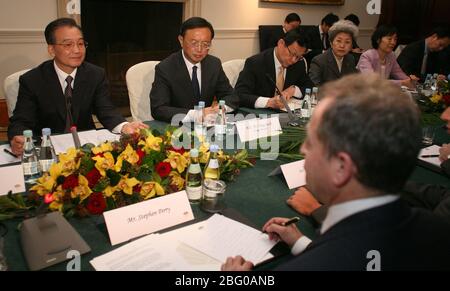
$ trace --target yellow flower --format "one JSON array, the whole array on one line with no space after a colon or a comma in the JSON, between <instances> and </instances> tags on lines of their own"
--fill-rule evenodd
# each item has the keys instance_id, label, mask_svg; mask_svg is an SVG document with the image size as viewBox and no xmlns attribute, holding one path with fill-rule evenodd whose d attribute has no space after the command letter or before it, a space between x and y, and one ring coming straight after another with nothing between
<instances>
[{"instance_id":1,"label":"yellow flower","mask_svg":"<svg viewBox=\"0 0 450 291\"><path fill-rule=\"evenodd\" d=\"M172 169L177 169L179 173L181 173L185 170L188 165L188 159L185 157L187 157L189 153L184 153L186 154L182 155L179 153L173 151L169 151L168 158L163 161L171 164Z\"/></svg>"},{"instance_id":2,"label":"yellow flower","mask_svg":"<svg viewBox=\"0 0 450 291\"><path fill-rule=\"evenodd\" d=\"M92 159L96 161L96 162L95 166L102 176L105 177L106 175L106 170L111 169L115 169L115 167L114 158L110 152L106 152L108 153L104 153L103 157L99 156L93 157Z\"/></svg>"},{"instance_id":3,"label":"yellow flower","mask_svg":"<svg viewBox=\"0 0 450 291\"><path fill-rule=\"evenodd\" d=\"M42 177L37 180L37 184L30 189L32 191L36 191L37 195L43 196L51 192L56 184L56 180L51 176L47 173L45 173Z\"/></svg>"},{"instance_id":4,"label":"yellow flower","mask_svg":"<svg viewBox=\"0 0 450 291\"><path fill-rule=\"evenodd\" d=\"M117 185L113 187L111 186L107 186L105 190L102 192L104 193L106 197L111 197L117 190Z\"/></svg>"},{"instance_id":5,"label":"yellow flower","mask_svg":"<svg viewBox=\"0 0 450 291\"><path fill-rule=\"evenodd\" d=\"M89 197L92 192L92 190L88 187L89 183L87 179L84 176L80 175L79 175L78 179L79 185L73 189L71 193L71 199L80 198L80 202L84 201L85 199Z\"/></svg>"},{"instance_id":6,"label":"yellow flower","mask_svg":"<svg viewBox=\"0 0 450 291\"><path fill-rule=\"evenodd\" d=\"M174 171L172 171L169 176L172 178L171 181L171 185L177 186L178 190L181 191L184 187L185 180L180 176L180 174Z\"/></svg>"},{"instance_id":7,"label":"yellow flower","mask_svg":"<svg viewBox=\"0 0 450 291\"><path fill-rule=\"evenodd\" d=\"M61 175L63 171L63 167L61 163L53 163L49 170L50 175L55 181L57 180L60 175L61 177Z\"/></svg>"},{"instance_id":8,"label":"yellow flower","mask_svg":"<svg viewBox=\"0 0 450 291\"><path fill-rule=\"evenodd\" d=\"M159 183L155 182L147 182L142 185L140 195L145 199L143 200L147 200L154 197L156 195L161 196L165 194L165 192L163 188Z\"/></svg>"},{"instance_id":9,"label":"yellow flower","mask_svg":"<svg viewBox=\"0 0 450 291\"><path fill-rule=\"evenodd\" d=\"M162 138L153 136L150 132L149 135L146 139L144 143L144 141L140 141L139 144L144 146L144 150L148 153L152 150L156 151L160 151L160 145L163 141Z\"/></svg>"},{"instance_id":10,"label":"yellow flower","mask_svg":"<svg viewBox=\"0 0 450 291\"><path fill-rule=\"evenodd\" d=\"M109 142L101 144L99 147L96 147L92 148L92 153L95 155L100 154L98 153L111 152L113 149L112 144Z\"/></svg>"},{"instance_id":11,"label":"yellow flower","mask_svg":"<svg viewBox=\"0 0 450 291\"><path fill-rule=\"evenodd\" d=\"M53 211L60 211L60 213L63 209L63 198L65 194L63 190L62 189L62 185L58 186L55 192L53 192L53 197L54 201L49 205L49 209Z\"/></svg>"},{"instance_id":12,"label":"yellow flower","mask_svg":"<svg viewBox=\"0 0 450 291\"><path fill-rule=\"evenodd\" d=\"M133 187L139 184L140 182L135 178L133 178L129 179L127 174L127 176L123 177L117 186L118 189L122 190L125 194L132 195L133 193Z\"/></svg>"},{"instance_id":13,"label":"yellow flower","mask_svg":"<svg viewBox=\"0 0 450 291\"><path fill-rule=\"evenodd\" d=\"M64 154L60 154L59 156L59 160L61 165L62 171L63 176L68 176L72 174L75 170L79 168L80 162L80 160L77 161L79 162L75 162L75 160L77 156L77 151L75 148L71 148Z\"/></svg>"},{"instance_id":14,"label":"yellow flower","mask_svg":"<svg viewBox=\"0 0 450 291\"><path fill-rule=\"evenodd\" d=\"M438 94L434 95L431 99L430 97L431 102L435 103L435 104L439 103L442 99L442 95L441 94Z\"/></svg>"},{"instance_id":15,"label":"yellow flower","mask_svg":"<svg viewBox=\"0 0 450 291\"><path fill-rule=\"evenodd\" d=\"M139 161L139 157L137 153L133 150L132 146L128 144L127 148L118 156L117 161L115 167L116 172L120 172L120 171L122 168L123 160L127 161L128 162L133 165L134 165Z\"/></svg>"},{"instance_id":16,"label":"yellow flower","mask_svg":"<svg viewBox=\"0 0 450 291\"><path fill-rule=\"evenodd\" d=\"M202 164L206 164L208 160L210 155L209 151L210 145L209 143L203 143L199 148L199 162Z\"/></svg>"}]
</instances>

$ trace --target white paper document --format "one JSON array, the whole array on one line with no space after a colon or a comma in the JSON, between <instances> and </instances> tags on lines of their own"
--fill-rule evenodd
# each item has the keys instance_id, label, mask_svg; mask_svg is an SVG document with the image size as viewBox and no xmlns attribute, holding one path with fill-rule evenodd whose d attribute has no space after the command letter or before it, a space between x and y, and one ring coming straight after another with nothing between
<instances>
[{"instance_id":1,"label":"white paper document","mask_svg":"<svg viewBox=\"0 0 450 291\"><path fill-rule=\"evenodd\" d=\"M287 102L291 110L294 110L301 109L302 104L302 100L295 98L290 98ZM286 108L282 108L279 110L286 112L287 112L287 110Z\"/></svg>"},{"instance_id":2,"label":"white paper document","mask_svg":"<svg viewBox=\"0 0 450 291\"><path fill-rule=\"evenodd\" d=\"M237 132L241 141L242 142L246 142L268 137L279 135L283 132L281 126L278 116L264 119L257 118L253 119L240 121L236 122L236 126Z\"/></svg>"},{"instance_id":3,"label":"white paper document","mask_svg":"<svg viewBox=\"0 0 450 291\"><path fill-rule=\"evenodd\" d=\"M11 151L10 145L8 144L4 144L6 145L0 145L0 165L3 165L12 163L21 162L21 159L19 158L14 157L10 154L6 152L5 153L5 149Z\"/></svg>"},{"instance_id":4,"label":"white paper document","mask_svg":"<svg viewBox=\"0 0 450 291\"><path fill-rule=\"evenodd\" d=\"M442 163L439 158L439 151L440 147L436 145L432 145L432 146L422 149L420 153L418 158L423 161L430 163L439 167L440 167Z\"/></svg>"},{"instance_id":5,"label":"white paper document","mask_svg":"<svg viewBox=\"0 0 450 291\"><path fill-rule=\"evenodd\" d=\"M18 165L0 167L0 176L2 181L0 184L0 196L8 194L9 191L12 191L12 193L20 193L25 192L25 184L23 171L21 163Z\"/></svg>"},{"instance_id":6,"label":"white paper document","mask_svg":"<svg viewBox=\"0 0 450 291\"><path fill-rule=\"evenodd\" d=\"M290 190L295 189L306 185L306 174L304 166L305 162L305 160L300 160L302 161L298 161L280 166L282 171L289 188Z\"/></svg>"},{"instance_id":7,"label":"white paper document","mask_svg":"<svg viewBox=\"0 0 450 291\"><path fill-rule=\"evenodd\" d=\"M141 271L219 271L222 263L178 241L180 237L188 236L205 227L206 221L198 223L163 234L151 234L94 259L90 262L97 271L123 271L128 270Z\"/></svg>"},{"instance_id":8,"label":"white paper document","mask_svg":"<svg viewBox=\"0 0 450 291\"><path fill-rule=\"evenodd\" d=\"M249 226L223 216L217 214L208 219L204 228L193 233L192 235L181 238L182 242L191 247L196 249L221 262L225 262L228 257L240 255L246 259L254 263L262 261L267 255L270 250L276 243L269 240L268 235L261 232Z\"/></svg>"},{"instance_id":9,"label":"white paper document","mask_svg":"<svg viewBox=\"0 0 450 291\"><path fill-rule=\"evenodd\" d=\"M91 143L97 146L102 143L108 141L117 141L121 138L119 134L114 134L109 131L105 129L100 130L94 130L79 132L78 133L81 145L88 144L86 143ZM71 133L67 133L69 134L53 135L50 137L55 150L56 154L64 153L70 148L75 147L74 141Z\"/></svg>"}]
</instances>

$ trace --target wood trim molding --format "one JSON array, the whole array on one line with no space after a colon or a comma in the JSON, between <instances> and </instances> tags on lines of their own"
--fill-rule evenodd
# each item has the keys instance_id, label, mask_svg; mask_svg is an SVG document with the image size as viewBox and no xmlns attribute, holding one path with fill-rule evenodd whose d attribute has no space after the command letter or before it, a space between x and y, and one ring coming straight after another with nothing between
<instances>
[{"instance_id":1,"label":"wood trim molding","mask_svg":"<svg viewBox=\"0 0 450 291\"><path fill-rule=\"evenodd\" d=\"M191 17L197 16L201 16L201 1L203 0L184 0L184 9L183 20L186 20Z\"/></svg>"},{"instance_id":2,"label":"wood trim molding","mask_svg":"<svg viewBox=\"0 0 450 291\"><path fill-rule=\"evenodd\" d=\"M46 44L44 34L44 30L39 29L33 30L0 30L0 44Z\"/></svg>"}]
</instances>

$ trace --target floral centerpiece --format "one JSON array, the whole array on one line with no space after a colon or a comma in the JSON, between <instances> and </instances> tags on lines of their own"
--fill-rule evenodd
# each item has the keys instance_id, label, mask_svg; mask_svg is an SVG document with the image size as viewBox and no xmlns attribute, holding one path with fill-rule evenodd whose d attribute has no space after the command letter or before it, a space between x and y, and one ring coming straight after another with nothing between
<instances>
[{"instance_id":1,"label":"floral centerpiece","mask_svg":"<svg viewBox=\"0 0 450 291\"><path fill-rule=\"evenodd\" d=\"M32 188L27 196L9 194L0 198L0 220L29 215L30 210L46 207L52 211L59 211L70 217L75 215L82 217L92 214L97 215L109 210L180 191L185 188L185 176L190 160L189 151L182 148L176 148L173 144L175 128L168 128L163 135L155 131L143 130L139 133L124 136L117 142L107 142L96 146L87 144L78 150L73 148L64 153L59 155L59 162L52 165L48 173L44 174ZM227 181L233 180L240 170L253 165L249 160L247 152L244 150L231 155L219 151L219 159L221 163L221 178ZM200 162L204 164L209 160L209 144L200 141Z\"/></svg>"},{"instance_id":2,"label":"floral centerpiece","mask_svg":"<svg viewBox=\"0 0 450 291\"><path fill-rule=\"evenodd\" d=\"M437 89L434 94L428 96L424 96L425 98L419 100L419 106L422 112L422 124L425 126L436 125L441 123L440 116L443 111L450 105L450 88L448 80L441 80L437 82Z\"/></svg>"}]
</instances>

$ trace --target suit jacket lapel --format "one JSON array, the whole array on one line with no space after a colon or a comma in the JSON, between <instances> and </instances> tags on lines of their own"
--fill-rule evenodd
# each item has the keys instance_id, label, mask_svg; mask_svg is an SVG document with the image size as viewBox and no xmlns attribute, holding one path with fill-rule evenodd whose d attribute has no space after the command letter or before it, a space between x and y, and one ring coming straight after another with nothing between
<instances>
[{"instance_id":1,"label":"suit jacket lapel","mask_svg":"<svg viewBox=\"0 0 450 291\"><path fill-rule=\"evenodd\" d=\"M328 67L338 78L341 76L341 72L339 72L339 68L338 67L337 62L331 50L328 50L327 53ZM344 66L344 62L343 61L342 69L343 71Z\"/></svg>"},{"instance_id":2,"label":"suit jacket lapel","mask_svg":"<svg viewBox=\"0 0 450 291\"><path fill-rule=\"evenodd\" d=\"M85 66L82 64L77 70L76 76L75 77L73 93L72 100L72 108L73 120L76 125L77 123L80 115L80 111L83 103L87 84L87 78L88 78Z\"/></svg>"},{"instance_id":3,"label":"suit jacket lapel","mask_svg":"<svg viewBox=\"0 0 450 291\"><path fill-rule=\"evenodd\" d=\"M186 105L190 104L192 108L201 100L196 100L198 99L194 97L194 91L192 85L192 81L187 67L182 54L182 50L180 50L178 54L178 67L176 70L180 84L181 89L182 88L186 88L186 94L188 98L187 97ZM203 91L203 87L201 90L201 95ZM188 101L192 99L191 103ZM202 75L203 77L203 73L202 71Z\"/></svg>"},{"instance_id":4,"label":"suit jacket lapel","mask_svg":"<svg viewBox=\"0 0 450 291\"><path fill-rule=\"evenodd\" d=\"M269 74L271 78L275 83L276 81L275 65L274 56L274 49L273 49L266 51L264 58L264 70L265 74ZM268 80L266 76L264 76L265 82L262 83L268 84L269 91L270 89L271 91L269 95L266 96L273 96L271 95L275 93L275 85L271 83L273 82L269 80ZM278 89L282 90L285 88L280 88Z\"/></svg>"},{"instance_id":5,"label":"suit jacket lapel","mask_svg":"<svg viewBox=\"0 0 450 291\"><path fill-rule=\"evenodd\" d=\"M63 123L65 124L66 118L66 112L65 97L57 74L55 70L53 61L49 61L46 69L46 73L48 80L48 84L49 92L46 92L51 100L51 103L55 105Z\"/></svg>"},{"instance_id":6,"label":"suit jacket lapel","mask_svg":"<svg viewBox=\"0 0 450 291\"><path fill-rule=\"evenodd\" d=\"M208 56L206 56L204 60L201 63L201 94L202 100L212 100L214 96L208 96L208 85L209 83L207 79L209 75Z\"/></svg>"}]
</instances>

